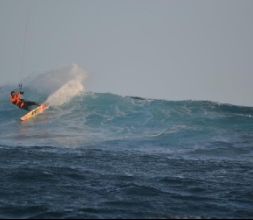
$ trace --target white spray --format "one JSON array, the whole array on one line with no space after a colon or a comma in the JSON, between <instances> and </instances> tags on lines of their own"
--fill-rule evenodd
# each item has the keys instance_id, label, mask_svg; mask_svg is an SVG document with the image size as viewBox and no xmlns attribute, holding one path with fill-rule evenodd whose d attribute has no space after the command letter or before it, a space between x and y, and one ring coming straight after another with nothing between
<instances>
[{"instance_id":1,"label":"white spray","mask_svg":"<svg viewBox=\"0 0 253 220\"><path fill-rule=\"evenodd\" d=\"M60 106L68 102L74 97L86 91L84 84L84 80L86 79L86 74L78 65L74 64L71 69L69 74L71 75L71 79L68 82L63 85L56 91L51 95L48 98L45 102L51 106Z\"/></svg>"}]
</instances>

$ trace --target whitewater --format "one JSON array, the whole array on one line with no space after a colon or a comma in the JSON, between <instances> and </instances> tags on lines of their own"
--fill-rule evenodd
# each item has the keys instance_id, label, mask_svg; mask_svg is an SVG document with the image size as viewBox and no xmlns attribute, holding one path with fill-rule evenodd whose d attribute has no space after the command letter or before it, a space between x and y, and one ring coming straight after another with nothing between
<instances>
[{"instance_id":1,"label":"whitewater","mask_svg":"<svg viewBox=\"0 0 253 220\"><path fill-rule=\"evenodd\" d=\"M173 101L150 99L106 93L97 93L87 90L86 85L87 73L77 65L67 67L23 79L25 99L48 103L51 107L45 113L28 122L20 122L19 119L25 112L10 104L8 98L13 85L6 85L1 88L0 103L0 218L152 218L253 218L253 108L206 101Z\"/></svg>"}]
</instances>

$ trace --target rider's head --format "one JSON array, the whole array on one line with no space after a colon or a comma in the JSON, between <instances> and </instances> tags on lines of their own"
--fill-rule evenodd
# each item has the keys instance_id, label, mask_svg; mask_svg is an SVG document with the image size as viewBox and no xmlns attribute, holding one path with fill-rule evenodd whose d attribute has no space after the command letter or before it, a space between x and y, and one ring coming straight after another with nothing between
<instances>
[{"instance_id":1,"label":"rider's head","mask_svg":"<svg viewBox=\"0 0 253 220\"><path fill-rule=\"evenodd\" d=\"M15 93L15 91L11 91L11 95L12 97Z\"/></svg>"}]
</instances>

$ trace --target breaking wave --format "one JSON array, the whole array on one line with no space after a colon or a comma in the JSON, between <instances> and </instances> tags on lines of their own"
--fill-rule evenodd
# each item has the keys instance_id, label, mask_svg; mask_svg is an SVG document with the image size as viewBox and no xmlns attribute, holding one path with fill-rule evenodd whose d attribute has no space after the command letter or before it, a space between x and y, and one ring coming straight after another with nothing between
<instances>
[{"instance_id":1,"label":"breaking wave","mask_svg":"<svg viewBox=\"0 0 253 220\"><path fill-rule=\"evenodd\" d=\"M25 113L9 103L8 96L13 87L9 85L2 88L0 95L0 170L1 185L0 190L1 199L0 218L112 218L160 218L250 218L253 214L252 204L253 108L230 105L207 101L173 101L149 99L138 97L120 96L116 94L90 92L85 88L86 72L77 65L73 65L24 80L25 98L50 104L51 108L31 121L22 124L18 119Z\"/></svg>"}]
</instances>

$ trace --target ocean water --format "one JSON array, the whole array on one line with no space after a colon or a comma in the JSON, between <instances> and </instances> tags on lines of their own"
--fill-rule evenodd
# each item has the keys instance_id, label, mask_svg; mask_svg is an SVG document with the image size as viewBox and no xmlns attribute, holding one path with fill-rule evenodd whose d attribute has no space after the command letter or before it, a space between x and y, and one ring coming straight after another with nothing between
<instances>
[{"instance_id":1,"label":"ocean water","mask_svg":"<svg viewBox=\"0 0 253 220\"><path fill-rule=\"evenodd\" d=\"M115 94L87 92L80 79L75 77L57 84L57 89L45 89L33 83L24 88L26 98L40 101L47 100L51 106L45 113L28 122L23 123L18 120L25 112L10 104L6 97L12 87L6 86L2 88L0 98L0 218L139 218L253 218L253 108L230 105L206 101L171 101L146 99L138 97L123 97ZM46 74L43 79L47 81Z\"/></svg>"}]
</instances>

